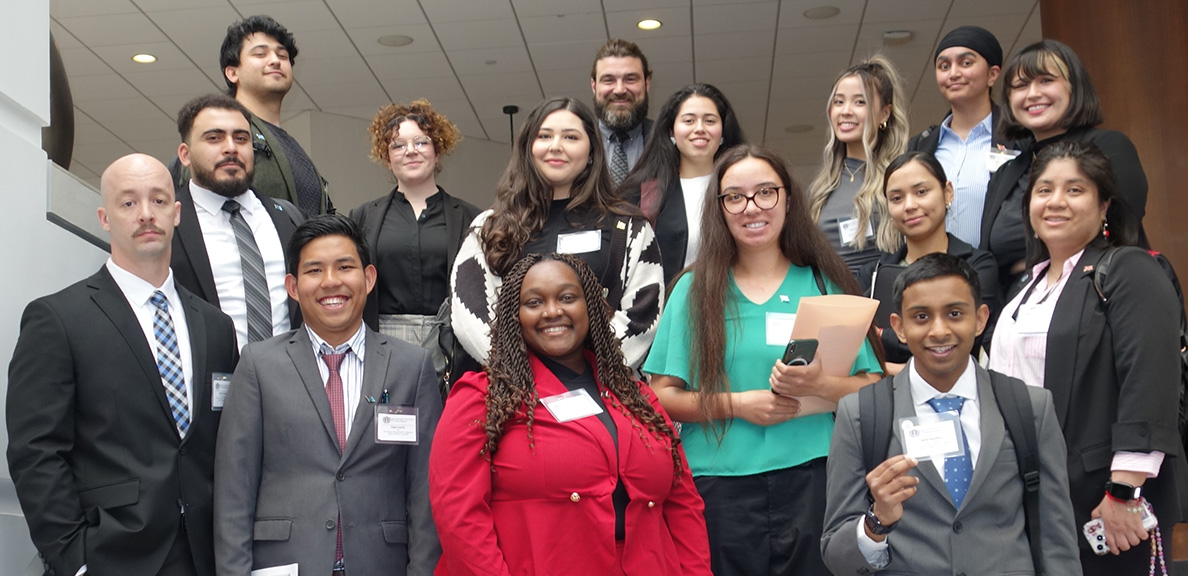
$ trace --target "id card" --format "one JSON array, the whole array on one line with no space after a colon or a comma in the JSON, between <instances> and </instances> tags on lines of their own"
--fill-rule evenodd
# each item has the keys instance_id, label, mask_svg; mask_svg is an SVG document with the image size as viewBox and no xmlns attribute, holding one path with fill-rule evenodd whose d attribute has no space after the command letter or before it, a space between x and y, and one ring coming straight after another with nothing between
<instances>
[{"instance_id":1,"label":"id card","mask_svg":"<svg viewBox=\"0 0 1188 576\"><path fill-rule=\"evenodd\" d=\"M222 411L228 393L231 385L231 373L213 373L211 385L211 407L212 411Z\"/></svg>"},{"instance_id":2,"label":"id card","mask_svg":"<svg viewBox=\"0 0 1188 576\"><path fill-rule=\"evenodd\" d=\"M901 439L905 454L919 461L945 458L964 455L963 437L958 413L954 411L908 417L899 419Z\"/></svg>"},{"instance_id":3,"label":"id card","mask_svg":"<svg viewBox=\"0 0 1188 576\"><path fill-rule=\"evenodd\" d=\"M1021 335L1038 335L1047 334L1054 311L1054 303L1045 303L1041 304L1020 304L1018 310L1015 326L1016 332Z\"/></svg>"},{"instance_id":4,"label":"id card","mask_svg":"<svg viewBox=\"0 0 1188 576\"><path fill-rule=\"evenodd\" d=\"M375 442L382 444L398 444L415 445L419 444L417 420L418 411L416 407L395 406L386 404L374 405L375 413Z\"/></svg>"},{"instance_id":5,"label":"id card","mask_svg":"<svg viewBox=\"0 0 1188 576\"><path fill-rule=\"evenodd\" d=\"M562 423L602 413L604 409L583 389L579 389L541 399L541 401L557 422Z\"/></svg>"},{"instance_id":6,"label":"id card","mask_svg":"<svg viewBox=\"0 0 1188 576\"><path fill-rule=\"evenodd\" d=\"M846 246L851 243L857 238L857 234L859 230L859 219L850 217L852 218L838 218L838 226L841 243ZM868 220L864 236L869 237L873 236L873 229L870 221Z\"/></svg>"},{"instance_id":7,"label":"id card","mask_svg":"<svg viewBox=\"0 0 1188 576\"><path fill-rule=\"evenodd\" d=\"M1020 150L1011 150L1003 148L999 149L992 149L987 152L986 163L987 169L992 173L996 172L1003 164L1015 158L1020 154Z\"/></svg>"},{"instance_id":8,"label":"id card","mask_svg":"<svg viewBox=\"0 0 1188 576\"><path fill-rule=\"evenodd\" d=\"M557 243L556 252L561 253L572 254L594 252L601 249L602 232L598 229L557 235Z\"/></svg>"},{"instance_id":9,"label":"id card","mask_svg":"<svg viewBox=\"0 0 1188 576\"><path fill-rule=\"evenodd\" d=\"M796 314L790 313L766 312L766 344L772 346L786 347L789 341L795 324Z\"/></svg>"}]
</instances>

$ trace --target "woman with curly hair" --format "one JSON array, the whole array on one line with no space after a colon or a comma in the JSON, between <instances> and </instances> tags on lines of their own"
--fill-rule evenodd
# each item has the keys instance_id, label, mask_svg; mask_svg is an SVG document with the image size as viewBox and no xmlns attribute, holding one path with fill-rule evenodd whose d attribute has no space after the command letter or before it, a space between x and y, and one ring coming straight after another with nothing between
<instances>
[{"instance_id":1,"label":"woman with curly hair","mask_svg":"<svg viewBox=\"0 0 1188 576\"><path fill-rule=\"evenodd\" d=\"M674 428L647 385L636 380L625 361L610 322L613 313L590 266L574 255L529 253L505 274L497 304L487 371L467 373L454 385L436 432L430 458L430 498L443 552L437 575L627 574L710 574L702 500L697 493Z\"/></svg>"},{"instance_id":2,"label":"woman with curly hair","mask_svg":"<svg viewBox=\"0 0 1188 576\"><path fill-rule=\"evenodd\" d=\"M832 412L803 410L798 399L810 396L832 401L877 380L883 370L871 344L864 344L848 377L823 374L819 358L804 366L784 364L781 360L801 298L827 293L856 292L856 281L808 216L803 193L778 155L757 146L736 146L719 157L703 207L701 251L690 271L678 277L644 369L666 412L683 425L681 437L699 493L704 498L713 570L718 576L766 574L827 574L820 550L825 508L825 464L833 428Z\"/></svg>"},{"instance_id":3,"label":"woman with curly hair","mask_svg":"<svg viewBox=\"0 0 1188 576\"><path fill-rule=\"evenodd\" d=\"M493 305L503 277L524 254L557 252L575 254L591 266L606 291L606 297L615 312L612 323L629 366L638 367L651 344L662 306L663 271L653 229L637 208L614 195L595 116L584 103L570 98L558 97L544 101L529 114L515 141L511 160L497 188L494 207L476 217L456 259L451 278L451 321L454 332L468 354L484 364L491 346L489 327L494 321Z\"/></svg>"},{"instance_id":4,"label":"woman with curly hair","mask_svg":"<svg viewBox=\"0 0 1188 576\"><path fill-rule=\"evenodd\" d=\"M906 103L898 102L903 95L899 77L890 61L883 56L875 56L866 61L843 70L834 84L826 110L831 130L823 152L822 167L808 188L808 212L855 275L866 264L877 260L881 251L894 252L901 246L901 237L888 220L885 203L881 192L885 167L905 150L909 135Z\"/></svg>"},{"instance_id":5,"label":"woman with curly hair","mask_svg":"<svg viewBox=\"0 0 1188 576\"><path fill-rule=\"evenodd\" d=\"M371 159L391 170L397 185L388 194L351 210L350 217L360 224L373 251L378 276L376 286L368 296L363 318L369 327L387 335L421 346L429 351L438 375L444 374L445 360L438 342L441 321L437 314L448 296L448 275L470 223L479 212L478 208L445 192L436 182L435 177L442 170L441 156L450 154L462 137L457 127L431 106L428 100L421 99L408 104L389 104L378 112L369 129L372 140Z\"/></svg>"},{"instance_id":6,"label":"woman with curly hair","mask_svg":"<svg viewBox=\"0 0 1188 576\"><path fill-rule=\"evenodd\" d=\"M652 129L638 163L621 185L622 196L641 208L655 229L663 260L664 278L667 283L696 258L700 243L701 208L713 169L714 160L724 151L744 142L744 137L732 106L720 90L709 84L691 84L674 93L659 111L656 122L661 129Z\"/></svg>"}]
</instances>

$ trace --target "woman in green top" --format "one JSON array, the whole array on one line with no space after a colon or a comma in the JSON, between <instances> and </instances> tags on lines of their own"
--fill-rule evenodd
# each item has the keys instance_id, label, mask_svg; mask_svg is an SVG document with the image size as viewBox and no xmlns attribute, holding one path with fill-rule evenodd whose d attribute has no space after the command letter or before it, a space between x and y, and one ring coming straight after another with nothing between
<instances>
[{"instance_id":1,"label":"woman in green top","mask_svg":"<svg viewBox=\"0 0 1188 576\"><path fill-rule=\"evenodd\" d=\"M685 423L681 437L697 486L704 499L714 574L827 574L819 552L825 497L825 467L833 423L830 413L801 414L801 403L793 397L814 396L833 401L877 380L882 370L870 342L864 345L848 378L825 375L818 359L806 366L786 366L780 359L801 296L821 295L813 270L820 271L828 292L856 292L856 282L847 267L809 217L803 193L779 157L763 148L743 145L724 152L717 163L703 209L701 251L690 271L677 279L644 368L662 405L674 420Z\"/></svg>"}]
</instances>

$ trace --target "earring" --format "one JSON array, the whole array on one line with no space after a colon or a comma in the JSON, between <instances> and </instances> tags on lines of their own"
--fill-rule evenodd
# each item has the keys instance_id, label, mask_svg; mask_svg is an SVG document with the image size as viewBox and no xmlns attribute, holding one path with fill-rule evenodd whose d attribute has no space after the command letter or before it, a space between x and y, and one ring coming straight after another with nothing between
<instances>
[{"instance_id":1,"label":"earring","mask_svg":"<svg viewBox=\"0 0 1188 576\"><path fill-rule=\"evenodd\" d=\"M946 202L945 206L946 210L949 210L951 208L952 202L950 201L948 202Z\"/></svg>"},{"instance_id":2,"label":"earring","mask_svg":"<svg viewBox=\"0 0 1188 576\"><path fill-rule=\"evenodd\" d=\"M885 119L880 125L879 129L882 130L886 130L888 126L888 123Z\"/></svg>"},{"instance_id":3,"label":"earring","mask_svg":"<svg viewBox=\"0 0 1188 576\"><path fill-rule=\"evenodd\" d=\"M720 141L720 146L724 145L725 144L725 140L723 137Z\"/></svg>"},{"instance_id":4,"label":"earring","mask_svg":"<svg viewBox=\"0 0 1188 576\"><path fill-rule=\"evenodd\" d=\"M670 139L671 143L675 145L676 144L676 140L674 136L670 136Z\"/></svg>"},{"instance_id":5,"label":"earring","mask_svg":"<svg viewBox=\"0 0 1188 576\"><path fill-rule=\"evenodd\" d=\"M1108 221L1103 220L1102 229L1102 236L1108 239L1110 237L1110 233L1108 227Z\"/></svg>"}]
</instances>

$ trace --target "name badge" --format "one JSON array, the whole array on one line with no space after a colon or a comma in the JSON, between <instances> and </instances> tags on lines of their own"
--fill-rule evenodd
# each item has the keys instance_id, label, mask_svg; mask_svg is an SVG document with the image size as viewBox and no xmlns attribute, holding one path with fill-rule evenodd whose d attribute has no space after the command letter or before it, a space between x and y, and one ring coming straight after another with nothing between
<instances>
[{"instance_id":1,"label":"name badge","mask_svg":"<svg viewBox=\"0 0 1188 576\"><path fill-rule=\"evenodd\" d=\"M958 412L953 411L898 419L905 454L920 461L960 456L965 453Z\"/></svg>"},{"instance_id":2,"label":"name badge","mask_svg":"<svg viewBox=\"0 0 1188 576\"><path fill-rule=\"evenodd\" d=\"M796 314L790 313L766 312L766 344L770 346L778 346L783 347L787 345L791 337L796 318Z\"/></svg>"},{"instance_id":3,"label":"name badge","mask_svg":"<svg viewBox=\"0 0 1188 576\"><path fill-rule=\"evenodd\" d=\"M1021 335L1038 335L1047 334L1054 310L1054 303L1044 303L1040 304L1020 304L1016 318L1015 328L1017 333Z\"/></svg>"},{"instance_id":4,"label":"name badge","mask_svg":"<svg viewBox=\"0 0 1188 576\"><path fill-rule=\"evenodd\" d=\"M583 389L579 389L541 399L541 401L557 422L562 423L602 413L604 409Z\"/></svg>"},{"instance_id":5,"label":"name badge","mask_svg":"<svg viewBox=\"0 0 1188 576\"><path fill-rule=\"evenodd\" d=\"M220 411L224 408L225 401L230 389L231 383L231 373L213 373L211 385L211 409L214 411Z\"/></svg>"},{"instance_id":6,"label":"name badge","mask_svg":"<svg viewBox=\"0 0 1188 576\"><path fill-rule=\"evenodd\" d=\"M1002 165L1020 155L1020 150L1010 150L1003 148L1001 149L992 149L987 152L986 161L986 168L992 173L997 171Z\"/></svg>"},{"instance_id":7,"label":"name badge","mask_svg":"<svg viewBox=\"0 0 1188 576\"><path fill-rule=\"evenodd\" d=\"M588 230L584 231L562 234L557 235L557 243L556 252L561 253L572 254L594 252L601 249L602 232L599 230Z\"/></svg>"},{"instance_id":8,"label":"name badge","mask_svg":"<svg viewBox=\"0 0 1188 576\"><path fill-rule=\"evenodd\" d=\"M843 244L849 244L857 238L857 234L859 230L859 220L852 217L850 218L838 218L838 225L841 242ZM865 232L865 237L873 237L873 231L871 223L868 220Z\"/></svg>"},{"instance_id":9,"label":"name badge","mask_svg":"<svg viewBox=\"0 0 1188 576\"><path fill-rule=\"evenodd\" d=\"M417 422L418 409L414 407L395 406L384 404L374 406L375 414L375 442L383 444L396 444L417 445L419 441Z\"/></svg>"}]
</instances>

